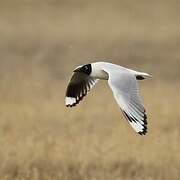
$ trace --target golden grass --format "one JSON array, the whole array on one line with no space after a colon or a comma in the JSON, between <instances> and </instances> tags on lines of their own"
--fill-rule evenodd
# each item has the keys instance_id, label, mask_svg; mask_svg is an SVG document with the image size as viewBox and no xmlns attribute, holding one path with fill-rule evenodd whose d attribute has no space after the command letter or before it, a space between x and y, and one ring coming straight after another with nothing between
<instances>
[{"instance_id":1,"label":"golden grass","mask_svg":"<svg viewBox=\"0 0 180 180\"><path fill-rule=\"evenodd\" d=\"M180 175L180 130L180 115L179 104L180 96L178 92L180 87L179 80L179 60L180 56L179 49L179 35L180 24L176 1L162 1L150 2L140 1L136 4L130 0L126 1L111 2L79 1L34 1L9 0L0 2L0 47L1 51L0 56L0 148L0 179L12 180L17 179L46 180L111 180L128 180L133 179L138 180L142 179L149 180L178 180ZM145 137L137 135L123 117L106 82L99 82L89 95L75 108L69 109L64 106L64 96L67 83L73 68L79 64L96 61L101 59L139 70L151 73L154 77L140 83L141 95L148 114L148 133Z\"/></svg>"}]
</instances>

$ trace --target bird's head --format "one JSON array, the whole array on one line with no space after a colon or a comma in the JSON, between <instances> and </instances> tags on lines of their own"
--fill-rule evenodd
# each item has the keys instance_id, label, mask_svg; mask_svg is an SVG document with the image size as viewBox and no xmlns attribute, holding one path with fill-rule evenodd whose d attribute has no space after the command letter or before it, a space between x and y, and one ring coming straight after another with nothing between
<instances>
[{"instance_id":1,"label":"bird's head","mask_svg":"<svg viewBox=\"0 0 180 180\"><path fill-rule=\"evenodd\" d=\"M85 65L79 66L72 72L79 72L84 73L88 75L90 75L92 71L92 67L91 64L87 64Z\"/></svg>"}]
</instances>

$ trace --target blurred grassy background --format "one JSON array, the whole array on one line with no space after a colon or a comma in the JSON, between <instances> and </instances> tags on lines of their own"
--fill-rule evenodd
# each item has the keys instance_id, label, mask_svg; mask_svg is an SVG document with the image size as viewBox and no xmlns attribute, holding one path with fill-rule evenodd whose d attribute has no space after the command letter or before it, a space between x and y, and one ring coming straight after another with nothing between
<instances>
[{"instance_id":1,"label":"blurred grassy background","mask_svg":"<svg viewBox=\"0 0 180 180\"><path fill-rule=\"evenodd\" d=\"M31 179L64 180L111 180L138 180L142 179L149 180L178 180L180 176L180 111L179 107L180 97L179 90L180 86L179 82L180 78L179 68L180 64L180 2L175 0L170 1L166 0L149 1L143 0L134 1L128 0L97 1L77 0L0 0L0 135L0 179L13 180ZM135 133L124 119L118 107L113 99L112 94L106 82L99 82L89 95L75 109L67 109L64 104L65 89L72 71L77 65L101 60L107 61L152 74L153 78L140 83L142 98L148 113L148 134L143 137Z\"/></svg>"}]
</instances>

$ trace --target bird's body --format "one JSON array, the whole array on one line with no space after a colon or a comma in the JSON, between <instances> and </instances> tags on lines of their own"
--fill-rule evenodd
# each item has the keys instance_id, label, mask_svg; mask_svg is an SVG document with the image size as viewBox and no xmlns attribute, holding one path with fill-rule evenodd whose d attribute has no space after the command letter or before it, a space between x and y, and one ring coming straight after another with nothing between
<instances>
[{"instance_id":1,"label":"bird's body","mask_svg":"<svg viewBox=\"0 0 180 180\"><path fill-rule=\"evenodd\" d=\"M126 73L124 72L132 74L136 77L137 76L149 76L149 74L141 72L136 71L129 69L126 68L118 65L106 62L96 62L91 64L92 68L92 72L91 72L90 76L98 79L103 79L108 80L108 72L115 73Z\"/></svg>"},{"instance_id":2,"label":"bird's body","mask_svg":"<svg viewBox=\"0 0 180 180\"><path fill-rule=\"evenodd\" d=\"M113 93L115 99L117 103L120 107L124 115L127 119L132 127L133 127L135 131L142 135L147 132L147 117L143 106L139 97L138 87L137 80L141 80L150 75L149 74L128 69L121 66L110 63L104 62L98 62L94 63L88 64L82 66L78 66L75 70L67 88L65 102L67 107L72 107L79 103L91 88L95 85L98 80L107 80L110 87Z\"/></svg>"}]
</instances>

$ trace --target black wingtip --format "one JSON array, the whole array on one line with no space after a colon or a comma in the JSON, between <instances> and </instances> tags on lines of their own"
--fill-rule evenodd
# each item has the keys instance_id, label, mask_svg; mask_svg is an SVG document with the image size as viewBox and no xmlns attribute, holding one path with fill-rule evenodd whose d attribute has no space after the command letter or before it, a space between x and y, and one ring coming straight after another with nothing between
<instances>
[{"instance_id":1,"label":"black wingtip","mask_svg":"<svg viewBox=\"0 0 180 180\"><path fill-rule=\"evenodd\" d=\"M147 120L146 119L147 119L147 116L145 116L146 117L146 119L144 119L144 124L143 127L144 127L143 130L141 132L138 132L140 135L146 135L147 134ZM146 114L145 114L146 115Z\"/></svg>"},{"instance_id":2,"label":"black wingtip","mask_svg":"<svg viewBox=\"0 0 180 180\"><path fill-rule=\"evenodd\" d=\"M144 126L144 127L143 131L139 132L137 132L141 135L146 135L147 133L147 126Z\"/></svg>"},{"instance_id":3,"label":"black wingtip","mask_svg":"<svg viewBox=\"0 0 180 180\"><path fill-rule=\"evenodd\" d=\"M142 135L146 135L147 131L147 115L145 113L145 109L144 112L144 119L143 120L144 124L141 124L143 127L142 131L139 131L138 134ZM122 111L125 116L130 123L134 122L135 123L139 122L135 117L131 117L124 111Z\"/></svg>"},{"instance_id":4,"label":"black wingtip","mask_svg":"<svg viewBox=\"0 0 180 180\"><path fill-rule=\"evenodd\" d=\"M68 104L67 106L66 104L66 107L70 107L71 108L76 106L76 104L71 104L73 105Z\"/></svg>"}]
</instances>

